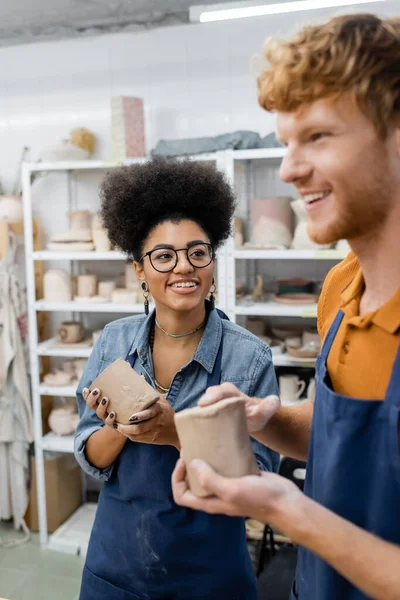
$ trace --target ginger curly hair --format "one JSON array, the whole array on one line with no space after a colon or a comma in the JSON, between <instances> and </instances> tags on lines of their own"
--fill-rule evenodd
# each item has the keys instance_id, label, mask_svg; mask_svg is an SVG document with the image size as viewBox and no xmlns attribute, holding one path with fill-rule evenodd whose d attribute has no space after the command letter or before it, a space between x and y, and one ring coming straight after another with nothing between
<instances>
[{"instance_id":1,"label":"ginger curly hair","mask_svg":"<svg viewBox=\"0 0 400 600\"><path fill-rule=\"evenodd\" d=\"M332 18L323 24L304 27L288 41L273 38L266 41L264 48L264 54L269 64L266 70L258 77L259 103L267 111L292 112L302 104L328 97L338 97L347 92L357 106L373 124L380 138L386 138L390 122L395 112L400 111L400 18L383 19L371 14L356 14Z\"/></svg>"}]
</instances>

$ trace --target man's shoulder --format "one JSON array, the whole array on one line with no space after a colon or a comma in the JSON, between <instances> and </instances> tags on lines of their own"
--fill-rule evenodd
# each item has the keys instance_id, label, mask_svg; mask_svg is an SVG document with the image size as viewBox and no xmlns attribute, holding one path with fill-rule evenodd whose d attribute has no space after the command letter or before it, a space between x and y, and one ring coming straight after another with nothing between
<instances>
[{"instance_id":1,"label":"man's shoulder","mask_svg":"<svg viewBox=\"0 0 400 600\"><path fill-rule=\"evenodd\" d=\"M353 252L349 252L346 258L332 268L326 276L318 303L318 329L322 340L324 338L329 328L342 304L341 296L343 292L352 281L361 268L358 260L356 256Z\"/></svg>"}]
</instances>

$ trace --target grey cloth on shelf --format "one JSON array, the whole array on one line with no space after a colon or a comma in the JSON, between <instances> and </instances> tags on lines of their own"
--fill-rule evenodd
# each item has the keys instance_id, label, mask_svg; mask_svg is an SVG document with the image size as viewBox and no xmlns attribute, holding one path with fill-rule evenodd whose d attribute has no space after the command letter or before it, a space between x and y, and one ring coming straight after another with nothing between
<instances>
[{"instance_id":1,"label":"grey cloth on shelf","mask_svg":"<svg viewBox=\"0 0 400 600\"><path fill-rule=\"evenodd\" d=\"M260 134L250 131L236 131L236 132L224 134L212 137L207 137L176 140L160 140L150 154L153 156L164 156L169 157L207 153L229 149L252 149L262 147Z\"/></svg>"},{"instance_id":2,"label":"grey cloth on shelf","mask_svg":"<svg viewBox=\"0 0 400 600\"><path fill-rule=\"evenodd\" d=\"M263 137L260 141L260 146L258 147L267 148L278 148L283 147L282 145L276 137L275 133L273 132Z\"/></svg>"}]
</instances>

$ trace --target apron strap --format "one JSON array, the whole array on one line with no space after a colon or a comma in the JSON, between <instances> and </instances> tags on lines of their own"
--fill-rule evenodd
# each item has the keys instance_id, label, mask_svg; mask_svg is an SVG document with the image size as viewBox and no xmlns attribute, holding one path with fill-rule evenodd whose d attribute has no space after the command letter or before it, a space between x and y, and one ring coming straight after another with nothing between
<instances>
[{"instance_id":1,"label":"apron strap","mask_svg":"<svg viewBox=\"0 0 400 600\"><path fill-rule=\"evenodd\" d=\"M133 368L137 357L137 351L135 350L132 354L128 355L125 360L130 364L131 368Z\"/></svg>"},{"instance_id":2,"label":"apron strap","mask_svg":"<svg viewBox=\"0 0 400 600\"><path fill-rule=\"evenodd\" d=\"M386 395L386 401L396 406L400 406L400 344L395 359L389 384Z\"/></svg>"},{"instance_id":3,"label":"apron strap","mask_svg":"<svg viewBox=\"0 0 400 600\"><path fill-rule=\"evenodd\" d=\"M207 388L212 386L219 385L221 377L222 352L223 348L223 334L222 334L219 348L214 365L213 371L208 374L207 383Z\"/></svg>"},{"instance_id":4,"label":"apron strap","mask_svg":"<svg viewBox=\"0 0 400 600\"><path fill-rule=\"evenodd\" d=\"M324 364L326 360L330 351L331 347L341 323L344 316L343 310L339 310L337 313L335 318L329 330L324 342L321 350L320 355L324 362Z\"/></svg>"}]
</instances>

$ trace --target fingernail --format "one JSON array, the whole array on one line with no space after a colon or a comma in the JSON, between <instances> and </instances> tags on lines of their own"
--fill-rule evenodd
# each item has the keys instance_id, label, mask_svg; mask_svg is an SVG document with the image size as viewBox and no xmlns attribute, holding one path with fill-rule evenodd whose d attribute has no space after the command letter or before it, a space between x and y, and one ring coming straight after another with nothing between
<instances>
[{"instance_id":1,"label":"fingernail","mask_svg":"<svg viewBox=\"0 0 400 600\"><path fill-rule=\"evenodd\" d=\"M113 412L112 411L109 415L109 416L112 420L115 416L115 413Z\"/></svg>"},{"instance_id":2,"label":"fingernail","mask_svg":"<svg viewBox=\"0 0 400 600\"><path fill-rule=\"evenodd\" d=\"M118 429L118 424L117 423L113 423L113 425L112 425L114 429Z\"/></svg>"},{"instance_id":3,"label":"fingernail","mask_svg":"<svg viewBox=\"0 0 400 600\"><path fill-rule=\"evenodd\" d=\"M129 419L130 422L133 422L138 420L138 417L136 416L131 416Z\"/></svg>"},{"instance_id":4,"label":"fingernail","mask_svg":"<svg viewBox=\"0 0 400 600\"><path fill-rule=\"evenodd\" d=\"M202 461L198 459L193 459L190 464L193 469L197 470L202 468L203 463Z\"/></svg>"},{"instance_id":5,"label":"fingernail","mask_svg":"<svg viewBox=\"0 0 400 600\"><path fill-rule=\"evenodd\" d=\"M98 389L94 389L96 390L93 390L92 394L94 395L92 396L97 396L99 394L99 390Z\"/></svg>"},{"instance_id":6,"label":"fingernail","mask_svg":"<svg viewBox=\"0 0 400 600\"><path fill-rule=\"evenodd\" d=\"M107 403L107 398L104 397L101 401L101 404L104 405Z\"/></svg>"},{"instance_id":7,"label":"fingernail","mask_svg":"<svg viewBox=\"0 0 400 600\"><path fill-rule=\"evenodd\" d=\"M84 387L82 390L82 394L86 394L89 390L88 388Z\"/></svg>"}]
</instances>

